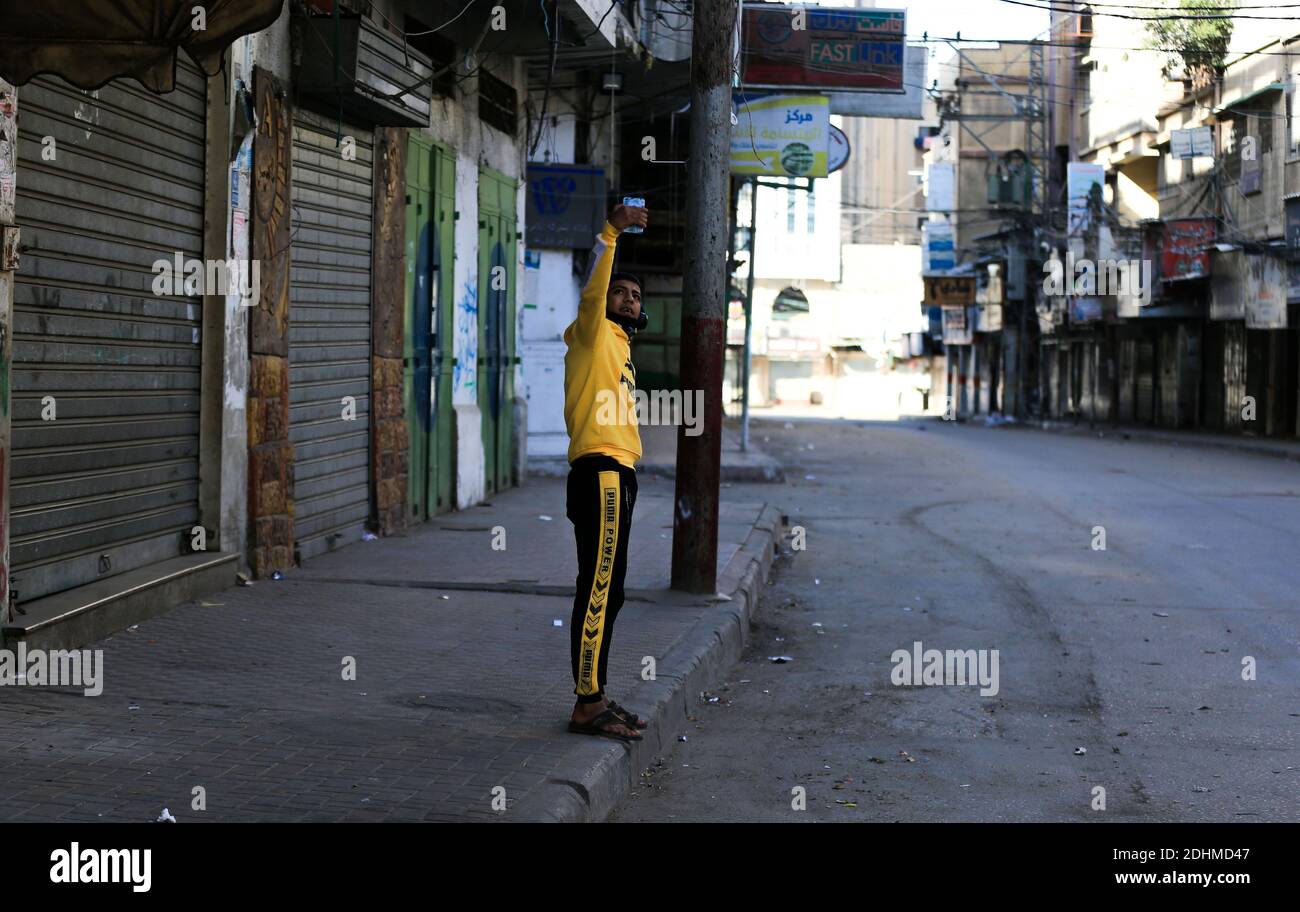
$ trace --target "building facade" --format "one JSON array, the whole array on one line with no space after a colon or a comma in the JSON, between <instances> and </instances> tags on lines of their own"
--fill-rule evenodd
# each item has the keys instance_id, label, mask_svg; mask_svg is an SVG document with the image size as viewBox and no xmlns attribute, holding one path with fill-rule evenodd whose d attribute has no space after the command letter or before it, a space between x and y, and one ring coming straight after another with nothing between
<instances>
[{"instance_id":1,"label":"building facade","mask_svg":"<svg viewBox=\"0 0 1300 912\"><path fill-rule=\"evenodd\" d=\"M13 163L7 174L22 245L12 279L11 360L3 367L11 401L7 446L8 638L83 643L169 604L229 585L238 570L265 579L367 537L389 535L439 512L468 507L524 479L528 449L528 406L525 235L527 160L542 118L529 104L530 81L557 56L594 62L641 57L636 14L587 2L505 3L465 12L463 4L406 0L261 2L264 20L232 37L201 63L178 48L173 86L148 76L36 75L5 95Z\"/></svg>"}]
</instances>

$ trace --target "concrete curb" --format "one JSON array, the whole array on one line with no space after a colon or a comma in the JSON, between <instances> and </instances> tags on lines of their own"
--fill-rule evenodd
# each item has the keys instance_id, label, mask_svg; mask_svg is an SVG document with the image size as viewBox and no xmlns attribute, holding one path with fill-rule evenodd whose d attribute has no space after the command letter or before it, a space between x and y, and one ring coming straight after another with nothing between
<instances>
[{"instance_id":1,"label":"concrete curb","mask_svg":"<svg viewBox=\"0 0 1300 912\"><path fill-rule=\"evenodd\" d=\"M715 684L723 673L738 660L748 640L751 620L781 541L787 520L780 510L769 504L762 510L746 540L719 575L718 590L726 599L720 600L658 661L656 681L642 681L626 701L641 708L650 723L641 742L630 744L592 737L579 743L544 782L507 811L505 821L525 823L603 821L636 784L640 771L650 766L657 757L671 750L679 734L686 730L687 716L695 695Z\"/></svg>"}]
</instances>

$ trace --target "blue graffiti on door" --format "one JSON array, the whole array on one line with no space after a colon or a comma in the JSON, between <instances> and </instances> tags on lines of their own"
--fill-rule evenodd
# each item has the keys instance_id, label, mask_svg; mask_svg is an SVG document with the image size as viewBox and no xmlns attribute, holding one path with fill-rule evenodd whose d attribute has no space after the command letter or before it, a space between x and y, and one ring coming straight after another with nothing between
<instances>
[{"instance_id":1,"label":"blue graffiti on door","mask_svg":"<svg viewBox=\"0 0 1300 912\"><path fill-rule=\"evenodd\" d=\"M463 285L461 295L457 303L457 310L455 324L455 358L453 366L453 389L458 392L475 390L478 348L477 316L478 306L477 277L471 276Z\"/></svg>"}]
</instances>

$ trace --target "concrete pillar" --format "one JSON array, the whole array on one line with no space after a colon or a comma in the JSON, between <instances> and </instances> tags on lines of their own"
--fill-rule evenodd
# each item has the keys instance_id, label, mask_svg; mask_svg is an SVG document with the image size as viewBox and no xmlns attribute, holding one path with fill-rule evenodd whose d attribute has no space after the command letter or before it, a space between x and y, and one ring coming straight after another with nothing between
<instances>
[{"instance_id":1,"label":"concrete pillar","mask_svg":"<svg viewBox=\"0 0 1300 912\"><path fill-rule=\"evenodd\" d=\"M247 309L234 282L226 295L217 294L218 289L207 289L202 306L200 435L200 524L207 530L209 550L239 553L241 569L246 569L247 517L247 429L246 406L248 368ZM246 162L250 176L232 189L231 170L241 164L238 152L232 162L230 88L223 74L207 80L207 95L203 256L205 260L247 261L247 215L251 204L246 194L238 200L231 197L251 187L251 162ZM232 214L239 205L238 243L231 244ZM246 148L251 152L251 131Z\"/></svg>"}]
</instances>

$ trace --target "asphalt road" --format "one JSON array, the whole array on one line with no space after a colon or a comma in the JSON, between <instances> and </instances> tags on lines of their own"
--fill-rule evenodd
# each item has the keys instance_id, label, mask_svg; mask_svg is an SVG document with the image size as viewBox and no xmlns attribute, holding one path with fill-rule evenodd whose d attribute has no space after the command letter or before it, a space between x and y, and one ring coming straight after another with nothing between
<instances>
[{"instance_id":1,"label":"asphalt road","mask_svg":"<svg viewBox=\"0 0 1300 912\"><path fill-rule=\"evenodd\" d=\"M724 495L771 499L806 531L806 548L779 559L745 655L721 688L697 702L686 741L642 775L642 785L615 811L613 821L1256 821L1300 819L1300 465L1250 453L932 422L805 421L755 423L755 439L787 466L787 485L736 485ZM981 695L979 684L894 685L892 655L920 641L924 650L985 650L987 673L997 649L997 694ZM1244 661L1254 665L1254 680L1243 680ZM794 809L800 786L807 806Z\"/></svg>"}]
</instances>

